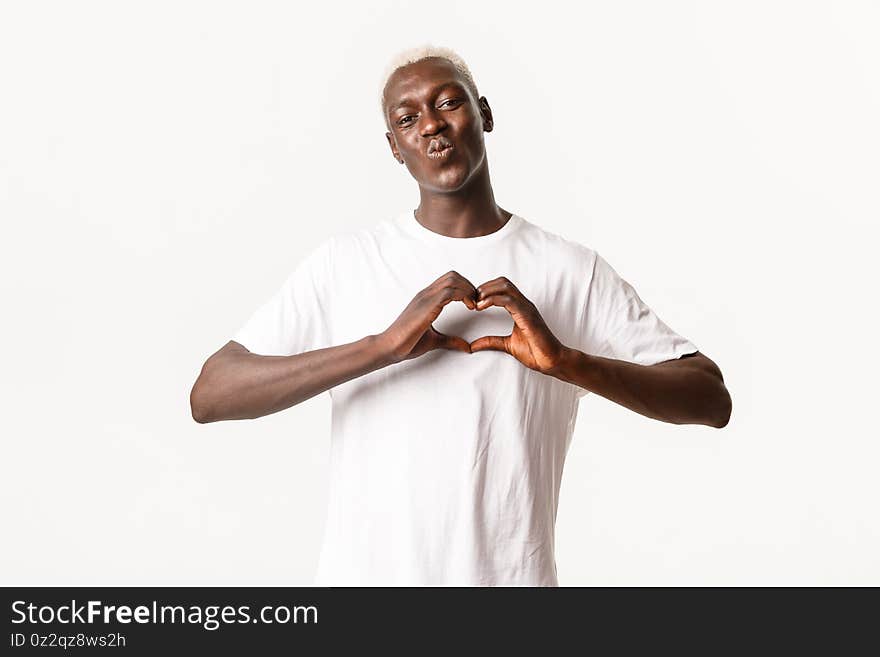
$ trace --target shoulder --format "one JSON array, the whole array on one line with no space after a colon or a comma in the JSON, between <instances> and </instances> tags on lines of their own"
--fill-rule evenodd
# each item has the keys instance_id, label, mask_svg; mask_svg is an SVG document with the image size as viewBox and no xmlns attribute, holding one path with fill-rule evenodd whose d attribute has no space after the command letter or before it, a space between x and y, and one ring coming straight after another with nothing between
<instances>
[{"instance_id":1,"label":"shoulder","mask_svg":"<svg viewBox=\"0 0 880 657\"><path fill-rule=\"evenodd\" d=\"M339 230L329 235L316 247L315 251L319 251L329 258L342 258L355 256L376 247L391 236L394 229L394 220L387 219L373 225Z\"/></svg>"},{"instance_id":2,"label":"shoulder","mask_svg":"<svg viewBox=\"0 0 880 657\"><path fill-rule=\"evenodd\" d=\"M520 230L520 239L542 253L543 260L549 264L555 264L588 276L592 273L595 263L600 257L595 249L561 232L557 232L549 229L524 217L520 216L522 223Z\"/></svg>"},{"instance_id":3,"label":"shoulder","mask_svg":"<svg viewBox=\"0 0 880 657\"><path fill-rule=\"evenodd\" d=\"M341 229L326 234L309 249L302 258L296 268L296 272L306 272L316 280L328 285L343 279L367 261L371 261L381 256L383 245L392 226L387 220L371 226Z\"/></svg>"}]
</instances>

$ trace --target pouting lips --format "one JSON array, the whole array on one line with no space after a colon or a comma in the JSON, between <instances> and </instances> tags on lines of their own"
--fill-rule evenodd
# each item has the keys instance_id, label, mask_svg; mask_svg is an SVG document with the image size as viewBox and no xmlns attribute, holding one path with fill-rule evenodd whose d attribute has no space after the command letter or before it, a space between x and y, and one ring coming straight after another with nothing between
<instances>
[{"instance_id":1,"label":"pouting lips","mask_svg":"<svg viewBox=\"0 0 880 657\"><path fill-rule=\"evenodd\" d=\"M453 147L452 141L441 135L440 137L432 139L427 149L427 156L438 156L445 150Z\"/></svg>"},{"instance_id":2,"label":"pouting lips","mask_svg":"<svg viewBox=\"0 0 880 657\"><path fill-rule=\"evenodd\" d=\"M444 159L454 150L454 146L448 146L442 147L439 149L431 152L426 156L431 159Z\"/></svg>"}]
</instances>

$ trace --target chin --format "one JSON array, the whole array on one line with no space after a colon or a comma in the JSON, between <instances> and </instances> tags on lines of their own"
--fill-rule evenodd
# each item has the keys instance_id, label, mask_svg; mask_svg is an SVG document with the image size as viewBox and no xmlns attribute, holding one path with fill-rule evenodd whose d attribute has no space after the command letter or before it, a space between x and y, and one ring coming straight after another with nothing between
<instances>
[{"instance_id":1,"label":"chin","mask_svg":"<svg viewBox=\"0 0 880 657\"><path fill-rule=\"evenodd\" d=\"M446 192L455 192L465 186L472 176L474 172L470 172L466 170L450 168L439 172L432 176L420 182L422 187L441 193Z\"/></svg>"}]
</instances>

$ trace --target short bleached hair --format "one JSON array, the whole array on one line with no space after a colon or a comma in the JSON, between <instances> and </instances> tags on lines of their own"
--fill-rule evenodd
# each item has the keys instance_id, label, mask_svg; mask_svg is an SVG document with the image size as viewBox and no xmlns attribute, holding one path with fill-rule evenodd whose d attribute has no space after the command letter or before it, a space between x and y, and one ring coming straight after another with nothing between
<instances>
[{"instance_id":1,"label":"short bleached hair","mask_svg":"<svg viewBox=\"0 0 880 657\"><path fill-rule=\"evenodd\" d=\"M429 58L443 58L450 62L458 71L462 75L469 90L474 95L474 100L478 101L480 96L476 84L469 68L462 57L450 48L426 44L398 52L390 61L382 75L379 92L380 106L386 126L389 126L389 121L385 111L386 100L385 95L385 88L390 78L395 71L407 65Z\"/></svg>"}]
</instances>

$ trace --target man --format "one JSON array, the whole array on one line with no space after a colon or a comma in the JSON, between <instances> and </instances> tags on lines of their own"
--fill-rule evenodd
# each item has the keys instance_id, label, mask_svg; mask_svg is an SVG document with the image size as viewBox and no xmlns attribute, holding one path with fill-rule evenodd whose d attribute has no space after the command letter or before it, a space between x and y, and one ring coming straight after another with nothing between
<instances>
[{"instance_id":1,"label":"man","mask_svg":"<svg viewBox=\"0 0 880 657\"><path fill-rule=\"evenodd\" d=\"M375 226L328 238L301 262L273 298L259 308L228 344L207 360L191 394L192 413L197 422L253 418L281 411L329 389L332 400L331 480L327 521L316 583L320 585L558 585L554 549L554 531L562 471L580 399L591 391L648 417L671 423L726 426L732 404L719 368L692 343L669 328L597 252L549 232L496 204L491 186L483 134L493 129L492 111L460 56L448 49L428 47L404 53L392 63L381 96L391 153L419 183L420 205Z\"/></svg>"}]
</instances>

